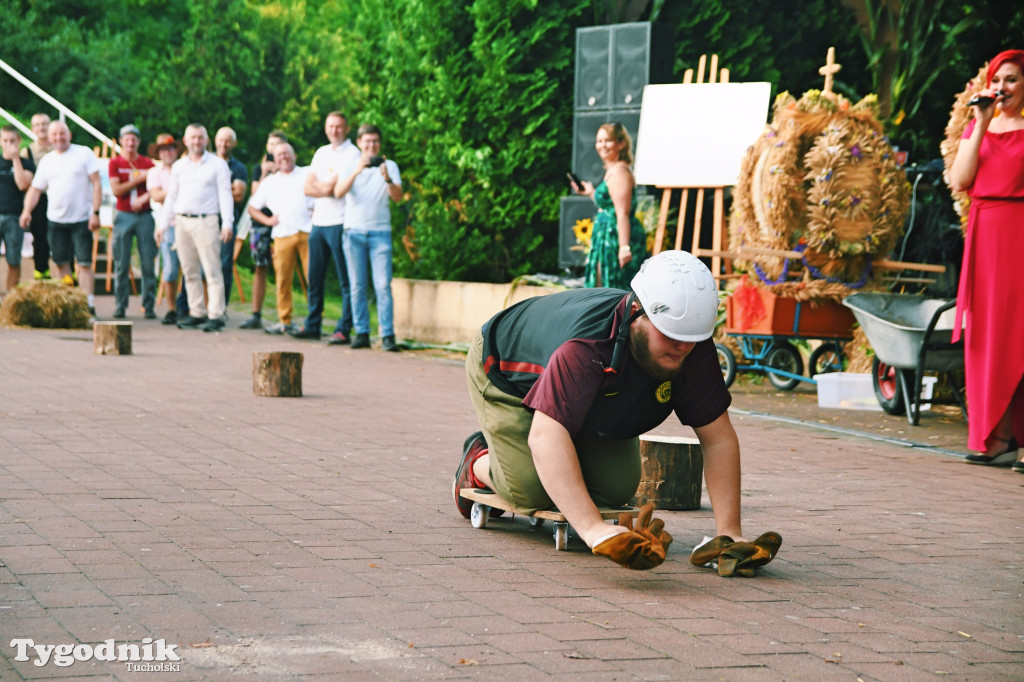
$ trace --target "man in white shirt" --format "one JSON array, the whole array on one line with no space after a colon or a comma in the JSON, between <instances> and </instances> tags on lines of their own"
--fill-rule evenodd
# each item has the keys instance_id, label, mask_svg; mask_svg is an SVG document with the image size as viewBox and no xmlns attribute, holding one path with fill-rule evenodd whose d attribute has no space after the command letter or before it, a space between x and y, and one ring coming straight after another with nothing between
<instances>
[{"instance_id":1,"label":"man in white shirt","mask_svg":"<svg viewBox=\"0 0 1024 682\"><path fill-rule=\"evenodd\" d=\"M336 111L328 114L325 124L325 133L331 143L318 149L313 158L304 188L305 194L316 199L312 220L312 230L309 237L309 264L308 293L309 311L304 328L288 332L296 338L320 339L324 301L324 285L327 263L333 257L342 292L342 312L329 343L333 345L349 343L353 323L347 270L342 248L342 237L345 215L345 200L334 197L334 189L340 176L349 174L360 156L359 150L347 138L349 128L346 116Z\"/></svg>"},{"instance_id":2,"label":"man in white shirt","mask_svg":"<svg viewBox=\"0 0 1024 682\"><path fill-rule=\"evenodd\" d=\"M33 211L43 192L47 195L48 238L52 254L60 275L66 283L74 283L72 261L76 260L79 268L79 286L87 295L90 314L95 318L94 297L94 276L92 266L93 233L100 228L99 211L102 201L102 191L99 162L93 152L84 146L72 144L70 128L62 121L52 121L48 129L48 138L54 149L41 159L31 185L25 196L24 205L19 221L24 230L30 225Z\"/></svg>"},{"instance_id":3,"label":"man in white shirt","mask_svg":"<svg viewBox=\"0 0 1024 682\"><path fill-rule=\"evenodd\" d=\"M304 274L308 272L309 260L309 249L308 245L313 206L313 200L305 195L304 189L309 168L296 166L294 150L290 144L280 143L274 147L273 154L277 172L266 177L259 185L249 204L248 211L254 222L273 228L270 236L273 241L273 261L277 286L277 311L282 329L290 327L292 314L292 283L297 260L301 262ZM253 317L242 326L248 328L257 328L261 320L261 313L266 283L266 267L257 267L253 288ZM265 207L273 214L269 217L263 212Z\"/></svg>"},{"instance_id":4,"label":"man in white shirt","mask_svg":"<svg viewBox=\"0 0 1024 682\"><path fill-rule=\"evenodd\" d=\"M174 224L176 248L184 275L190 314L177 322L179 328L201 328L208 333L223 329L226 305L224 281L221 266L221 243L229 243L233 237L234 205L231 190L230 170L226 162L207 150L209 139L205 126L193 123L187 127L184 136L187 155L174 163L164 204L164 224ZM203 294L202 273L206 274L209 303L208 317Z\"/></svg>"},{"instance_id":5,"label":"man in white shirt","mask_svg":"<svg viewBox=\"0 0 1024 682\"><path fill-rule=\"evenodd\" d=\"M356 334L351 343L352 348L369 348L369 313L367 301L367 264L370 266L376 298L381 348L386 351L394 352L399 350L394 334L391 283L393 264L390 201L400 202L402 198L401 179L398 166L392 161L380 156L381 132L377 125L365 124L358 129L357 144L362 154L351 174L340 178L334 190L334 196L347 200L346 213L347 221L343 239L344 250L348 267Z\"/></svg>"}]
</instances>

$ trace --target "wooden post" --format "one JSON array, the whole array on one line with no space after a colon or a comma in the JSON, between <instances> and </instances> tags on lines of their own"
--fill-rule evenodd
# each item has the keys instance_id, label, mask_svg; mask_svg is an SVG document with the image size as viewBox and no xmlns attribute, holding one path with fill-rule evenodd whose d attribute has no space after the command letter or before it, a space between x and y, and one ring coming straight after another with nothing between
<instances>
[{"instance_id":1,"label":"wooden post","mask_svg":"<svg viewBox=\"0 0 1024 682\"><path fill-rule=\"evenodd\" d=\"M255 396L284 397L302 397L302 376L303 354L294 352L254 352L252 364L253 368L253 390Z\"/></svg>"},{"instance_id":2,"label":"wooden post","mask_svg":"<svg viewBox=\"0 0 1024 682\"><path fill-rule=\"evenodd\" d=\"M132 322L126 321L98 321L93 324L94 338L94 353L98 355L132 355Z\"/></svg>"},{"instance_id":3,"label":"wooden post","mask_svg":"<svg viewBox=\"0 0 1024 682\"><path fill-rule=\"evenodd\" d=\"M693 438L644 435L640 437L640 450L642 471L640 485L631 503L638 507L651 501L657 509L672 510L691 510L700 508L703 467L703 454L699 441Z\"/></svg>"}]
</instances>

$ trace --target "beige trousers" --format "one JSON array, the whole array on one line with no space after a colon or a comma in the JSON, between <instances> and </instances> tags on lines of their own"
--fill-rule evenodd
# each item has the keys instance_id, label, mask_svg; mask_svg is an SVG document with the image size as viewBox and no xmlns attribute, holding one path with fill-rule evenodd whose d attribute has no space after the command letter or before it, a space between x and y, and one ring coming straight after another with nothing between
<instances>
[{"instance_id":1,"label":"beige trousers","mask_svg":"<svg viewBox=\"0 0 1024 682\"><path fill-rule=\"evenodd\" d=\"M221 233L218 217L214 215L197 218L188 217L179 214L175 216L175 246L185 281L190 317L202 317L207 315L212 319L223 318L226 309L225 292L220 254L221 244ZM208 313L205 305L202 278L204 273L206 277L208 301Z\"/></svg>"}]
</instances>

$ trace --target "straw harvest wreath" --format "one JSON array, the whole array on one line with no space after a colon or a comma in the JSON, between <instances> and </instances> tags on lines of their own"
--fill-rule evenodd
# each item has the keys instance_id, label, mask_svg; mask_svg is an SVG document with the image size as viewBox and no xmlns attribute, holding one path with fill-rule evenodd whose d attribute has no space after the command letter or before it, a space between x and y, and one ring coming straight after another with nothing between
<instances>
[{"instance_id":1,"label":"straw harvest wreath","mask_svg":"<svg viewBox=\"0 0 1024 682\"><path fill-rule=\"evenodd\" d=\"M877 118L877 99L871 94L854 105L840 95L810 90L798 100L782 92L775 100L773 120L745 156L734 193L730 229L730 246L800 252L804 271L798 281L790 281L790 260L777 255L753 255L735 262L736 267L756 272L756 281L781 295L802 299L836 299L865 284L872 275L871 257L884 258L892 250L902 231L909 198L908 184Z\"/></svg>"},{"instance_id":2,"label":"straw harvest wreath","mask_svg":"<svg viewBox=\"0 0 1024 682\"><path fill-rule=\"evenodd\" d=\"M949 172L957 153L961 137L973 118L971 108L966 104L973 96L986 87L988 63L986 62L975 77L967 83L963 91L956 97L951 111L950 118L945 130L945 138L940 146L945 168L944 179L949 186ZM955 191L950 187L954 203L954 207L960 217L962 230L966 230L970 201L969 197L965 192ZM997 110L996 115L1002 114Z\"/></svg>"}]
</instances>

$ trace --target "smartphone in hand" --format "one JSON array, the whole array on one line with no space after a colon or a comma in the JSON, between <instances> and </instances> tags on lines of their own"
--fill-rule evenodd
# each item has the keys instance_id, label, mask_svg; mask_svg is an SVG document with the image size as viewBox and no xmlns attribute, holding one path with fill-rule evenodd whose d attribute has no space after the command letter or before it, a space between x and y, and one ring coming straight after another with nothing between
<instances>
[{"instance_id":1,"label":"smartphone in hand","mask_svg":"<svg viewBox=\"0 0 1024 682\"><path fill-rule=\"evenodd\" d=\"M580 178L570 171L567 174L568 179L577 192L581 193L585 190L582 182Z\"/></svg>"}]
</instances>

